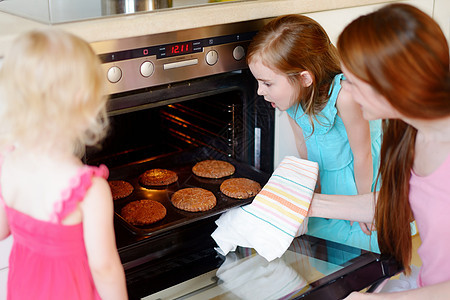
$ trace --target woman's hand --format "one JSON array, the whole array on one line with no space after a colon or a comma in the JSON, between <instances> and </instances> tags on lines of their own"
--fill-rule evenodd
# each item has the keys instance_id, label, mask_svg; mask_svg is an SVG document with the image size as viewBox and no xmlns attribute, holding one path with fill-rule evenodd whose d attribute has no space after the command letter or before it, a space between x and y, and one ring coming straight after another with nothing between
<instances>
[{"instance_id":1,"label":"woman's hand","mask_svg":"<svg viewBox=\"0 0 450 300\"><path fill-rule=\"evenodd\" d=\"M361 228L362 231L367 235L371 235L372 231L376 231L375 226L374 226L370 223L366 223L360 222L358 223Z\"/></svg>"}]
</instances>

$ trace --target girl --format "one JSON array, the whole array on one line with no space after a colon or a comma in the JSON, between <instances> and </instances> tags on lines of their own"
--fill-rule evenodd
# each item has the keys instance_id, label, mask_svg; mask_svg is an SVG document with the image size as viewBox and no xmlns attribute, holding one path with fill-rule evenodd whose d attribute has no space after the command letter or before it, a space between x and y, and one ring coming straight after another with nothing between
<instances>
[{"instance_id":1,"label":"girl","mask_svg":"<svg viewBox=\"0 0 450 300\"><path fill-rule=\"evenodd\" d=\"M258 81L258 94L264 96L265 100L271 102L273 107L287 112L296 137L297 147L301 158L315 161L319 164L320 188L322 194L332 194L351 195L369 193L373 191L378 169L378 159L381 142L381 121L368 122L364 120L359 106L352 98L350 93L340 88L345 80L341 72L338 54L325 31L319 24L310 18L300 15L287 15L276 18L264 27L254 38L248 49L247 60L252 73ZM370 235L371 225L361 223L361 227L348 221L332 219L309 218L308 234L329 240L347 244L375 252L379 252L376 235Z\"/></svg>"},{"instance_id":2,"label":"girl","mask_svg":"<svg viewBox=\"0 0 450 300\"><path fill-rule=\"evenodd\" d=\"M381 252L393 256L404 267L407 275L410 271L411 249L411 238L408 223L415 217L422 242L418 251L422 264L417 280L418 289L394 294L353 294L348 299L404 299L448 299L450 292L450 242L448 238L450 231L450 187L448 179L450 175L450 82L449 47L446 39L438 24L430 17L415 7L404 4L393 4L365 16L360 17L347 26L339 38L338 47L342 60L342 68L348 80L344 89L349 91L362 107L364 118L370 120L383 118L385 127L381 153L381 164L380 173L382 181L375 212L375 220Z\"/></svg>"},{"instance_id":3,"label":"girl","mask_svg":"<svg viewBox=\"0 0 450 300\"><path fill-rule=\"evenodd\" d=\"M92 145L104 136L108 124L105 107L106 101L104 76L98 58L87 43L73 35L52 29L29 32L18 38L6 56L0 74L1 119L0 146L0 241L12 233L14 241L10 256L8 283L8 299L126 299L127 295L124 272L115 243L112 196L106 179L108 172L105 166L95 167L83 165L80 159L85 145Z\"/></svg>"}]
</instances>

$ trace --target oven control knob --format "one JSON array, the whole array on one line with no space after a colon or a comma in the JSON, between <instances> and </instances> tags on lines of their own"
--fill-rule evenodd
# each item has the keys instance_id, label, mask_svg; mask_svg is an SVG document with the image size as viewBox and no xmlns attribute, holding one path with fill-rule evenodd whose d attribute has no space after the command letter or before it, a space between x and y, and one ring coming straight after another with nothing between
<instances>
[{"instance_id":1,"label":"oven control knob","mask_svg":"<svg viewBox=\"0 0 450 300\"><path fill-rule=\"evenodd\" d=\"M242 46L238 46L234 48L233 52L233 56L235 60L241 60L245 55L245 51L243 47Z\"/></svg>"},{"instance_id":2,"label":"oven control knob","mask_svg":"<svg viewBox=\"0 0 450 300\"><path fill-rule=\"evenodd\" d=\"M108 80L112 83L116 83L117 82L121 79L122 75L122 72L120 68L116 66L113 66L108 70L107 75Z\"/></svg>"},{"instance_id":3,"label":"oven control knob","mask_svg":"<svg viewBox=\"0 0 450 300\"><path fill-rule=\"evenodd\" d=\"M207 64L212 66L213 65L217 63L218 59L218 55L217 51L213 50L209 51L208 52L206 55L206 60Z\"/></svg>"},{"instance_id":4,"label":"oven control knob","mask_svg":"<svg viewBox=\"0 0 450 300\"><path fill-rule=\"evenodd\" d=\"M147 77L151 76L152 75L154 71L154 67L153 63L149 61L146 61L142 63L140 67L140 72L142 76Z\"/></svg>"}]
</instances>

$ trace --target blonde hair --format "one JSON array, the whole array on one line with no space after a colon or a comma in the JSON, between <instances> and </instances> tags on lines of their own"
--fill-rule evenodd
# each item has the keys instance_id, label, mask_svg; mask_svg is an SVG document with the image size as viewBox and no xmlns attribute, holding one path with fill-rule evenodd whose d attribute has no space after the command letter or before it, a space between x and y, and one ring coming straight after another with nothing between
<instances>
[{"instance_id":1,"label":"blonde hair","mask_svg":"<svg viewBox=\"0 0 450 300\"><path fill-rule=\"evenodd\" d=\"M268 23L253 39L248 48L247 59L248 64L257 57L269 68L276 70L286 75L290 83L296 89L295 102L296 106L300 105L310 118L317 115L327 103L329 98L328 92L335 76L341 72L338 52L321 25L311 18L296 14L291 14L278 17ZM312 76L312 85L303 88L300 73L307 70Z\"/></svg>"},{"instance_id":2,"label":"blonde hair","mask_svg":"<svg viewBox=\"0 0 450 300\"><path fill-rule=\"evenodd\" d=\"M108 123L105 105L107 100L105 86L105 79L99 59L87 42L69 33L54 29L46 29L27 32L16 39L5 57L0 73L0 100L2 104L0 115L1 124L0 141L3 147L16 144L47 149L62 145L69 147L74 154L82 155L86 145L93 145L105 136Z\"/></svg>"}]
</instances>

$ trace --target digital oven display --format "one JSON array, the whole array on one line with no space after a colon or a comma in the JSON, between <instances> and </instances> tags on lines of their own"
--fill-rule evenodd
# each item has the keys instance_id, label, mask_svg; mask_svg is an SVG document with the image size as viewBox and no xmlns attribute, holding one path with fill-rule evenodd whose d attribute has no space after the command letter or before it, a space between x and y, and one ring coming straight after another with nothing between
<instances>
[{"instance_id":1,"label":"digital oven display","mask_svg":"<svg viewBox=\"0 0 450 300\"><path fill-rule=\"evenodd\" d=\"M197 40L187 41L169 44L159 45L113 52L101 54L99 56L103 63L114 62L138 58L143 57L154 56L158 59L180 55L202 52L204 47L216 46L226 44L245 41L250 41L256 33L256 31L250 32L205 38Z\"/></svg>"},{"instance_id":2,"label":"digital oven display","mask_svg":"<svg viewBox=\"0 0 450 300\"><path fill-rule=\"evenodd\" d=\"M193 52L193 42L185 42L181 43L173 44L166 46L166 57L169 57L179 55L188 54Z\"/></svg>"}]
</instances>

